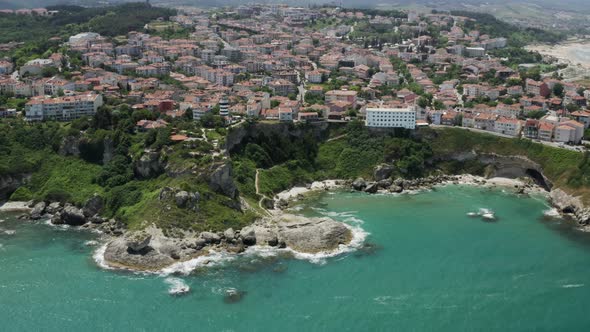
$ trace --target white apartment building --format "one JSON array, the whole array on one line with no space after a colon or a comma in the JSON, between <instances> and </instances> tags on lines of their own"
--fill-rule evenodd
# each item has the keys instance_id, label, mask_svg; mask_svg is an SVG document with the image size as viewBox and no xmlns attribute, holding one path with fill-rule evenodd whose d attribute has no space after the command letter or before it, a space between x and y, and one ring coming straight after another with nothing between
<instances>
[{"instance_id":1,"label":"white apartment building","mask_svg":"<svg viewBox=\"0 0 590 332\"><path fill-rule=\"evenodd\" d=\"M47 120L68 121L80 118L81 117L94 115L99 107L103 105L103 97L99 94L86 94L82 95L78 95L55 98L45 97L34 98L25 105L25 116L28 121L40 121Z\"/></svg>"},{"instance_id":2,"label":"white apartment building","mask_svg":"<svg viewBox=\"0 0 590 332\"><path fill-rule=\"evenodd\" d=\"M366 108L366 119L365 123L367 127L392 128L398 128L415 129L416 123L416 110L412 107L407 108Z\"/></svg>"}]
</instances>

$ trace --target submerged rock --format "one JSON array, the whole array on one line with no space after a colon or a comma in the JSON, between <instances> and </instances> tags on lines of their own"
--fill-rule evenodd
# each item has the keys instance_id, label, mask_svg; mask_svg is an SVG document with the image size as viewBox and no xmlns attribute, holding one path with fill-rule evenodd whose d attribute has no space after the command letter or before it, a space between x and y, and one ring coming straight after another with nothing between
<instances>
[{"instance_id":1,"label":"submerged rock","mask_svg":"<svg viewBox=\"0 0 590 332\"><path fill-rule=\"evenodd\" d=\"M225 291L224 300L224 302L230 304L236 303L242 300L243 298L247 293L247 292L234 289L229 289Z\"/></svg>"}]
</instances>

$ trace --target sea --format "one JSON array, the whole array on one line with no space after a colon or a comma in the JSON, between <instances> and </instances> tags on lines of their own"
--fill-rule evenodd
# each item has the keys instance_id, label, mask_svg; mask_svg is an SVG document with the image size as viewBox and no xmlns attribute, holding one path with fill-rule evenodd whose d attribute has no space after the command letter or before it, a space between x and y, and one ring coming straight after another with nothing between
<instances>
[{"instance_id":1,"label":"sea","mask_svg":"<svg viewBox=\"0 0 590 332\"><path fill-rule=\"evenodd\" d=\"M590 331L590 235L575 229L571 223L556 216L543 197L516 196L509 190L453 185L413 194L368 194L344 191L327 192L298 203L293 210L306 216L326 216L347 223L364 242L333 257L298 256L286 251L252 249L237 258L220 254L205 262L180 269L151 274L105 269L100 260L101 236L90 232L49 225L46 221L33 222L18 220L14 214L0 214L0 330L5 331L461 331ZM494 219L484 219L483 214L493 215Z\"/></svg>"}]
</instances>

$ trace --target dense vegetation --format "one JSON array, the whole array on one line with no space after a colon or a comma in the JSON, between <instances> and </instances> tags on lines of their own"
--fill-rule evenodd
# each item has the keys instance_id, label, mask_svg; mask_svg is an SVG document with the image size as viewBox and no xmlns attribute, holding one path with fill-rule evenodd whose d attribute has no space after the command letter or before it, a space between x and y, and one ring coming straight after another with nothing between
<instances>
[{"instance_id":1,"label":"dense vegetation","mask_svg":"<svg viewBox=\"0 0 590 332\"><path fill-rule=\"evenodd\" d=\"M22 65L26 60L49 55L59 49L60 41L66 40L70 36L82 32L90 31L99 33L102 35L111 37L121 35L125 35L130 31L141 30L145 24L160 17L167 18L175 14L174 10L154 7L144 3L129 3L111 7L89 8L63 5L50 7L47 9L60 11L55 16L45 17L34 15L28 15L0 14L0 44L14 41L25 43L22 46L5 55L10 55L17 64Z\"/></svg>"},{"instance_id":2,"label":"dense vegetation","mask_svg":"<svg viewBox=\"0 0 590 332\"><path fill-rule=\"evenodd\" d=\"M125 35L130 31L141 29L147 23L160 17L167 18L175 14L173 10L155 7L142 3L130 3L111 7L103 7L89 8L63 5L50 7L47 9L59 11L56 15L48 17L33 15L0 14L0 43L15 41L22 42L45 39L57 36L66 37L76 32L91 31L107 36Z\"/></svg>"},{"instance_id":3,"label":"dense vegetation","mask_svg":"<svg viewBox=\"0 0 590 332\"><path fill-rule=\"evenodd\" d=\"M287 139L284 135L267 137L263 135L254 136L237 154L233 155L236 177L240 184L242 193L254 193L254 180L256 168L260 168L260 192L270 196L295 185L308 183L315 180L332 179L348 179L360 176L368 178L372 176L374 166L385 162L397 165L397 176L416 177L424 175L427 170L426 161L432 154L428 143L410 138L405 131L381 133L372 133L360 122L355 121L347 124L344 128L332 127L330 135L341 138L327 141L314 139L309 133L300 138L293 136Z\"/></svg>"},{"instance_id":4,"label":"dense vegetation","mask_svg":"<svg viewBox=\"0 0 590 332\"><path fill-rule=\"evenodd\" d=\"M515 25L504 22L490 14L465 11L451 11L452 15L463 16L476 20L474 21L470 20L465 23L466 28L479 30L481 34L487 34L494 38L497 37L507 37L509 46L520 47L533 42L556 43L565 39L568 35L563 32L551 31L535 28L521 28Z\"/></svg>"},{"instance_id":5,"label":"dense vegetation","mask_svg":"<svg viewBox=\"0 0 590 332\"><path fill-rule=\"evenodd\" d=\"M209 188L207 176L191 174L188 170L194 167L205 173L216 163L223 162L211 157L213 147L210 143L200 140L175 144L169 140L173 128L166 128L137 133L133 124L140 119L154 117L151 113L139 110L135 111L123 105L102 107L93 118L82 118L69 123L50 122L30 124L20 119L6 120L0 123L0 176L32 175L25 185L12 194L11 200L37 200L70 202L80 206L94 194L101 195L106 203L103 213L105 217L114 217L128 224L130 228L141 228L146 220L155 223L165 229L179 228L201 230L218 230L233 226L237 227L252 221L255 216L253 212L237 210L234 200ZM159 200L160 189L167 186L191 192L198 192L200 196L198 211L179 208L171 201ZM144 176L137 172L137 164L145 149L158 152L170 171L179 175L169 176L161 172ZM201 138L203 129L192 121L166 118L178 130L182 130L188 135Z\"/></svg>"}]
</instances>

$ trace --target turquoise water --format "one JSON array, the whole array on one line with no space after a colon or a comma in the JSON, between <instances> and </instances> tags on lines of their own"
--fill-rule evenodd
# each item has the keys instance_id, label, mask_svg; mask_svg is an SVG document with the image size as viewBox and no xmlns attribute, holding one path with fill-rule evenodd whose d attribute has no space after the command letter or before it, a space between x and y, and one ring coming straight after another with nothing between
<instances>
[{"instance_id":1,"label":"turquoise water","mask_svg":"<svg viewBox=\"0 0 590 332\"><path fill-rule=\"evenodd\" d=\"M305 206L301 212L310 215L330 215L339 220L356 223L363 221L362 228L368 232L369 248L316 263L282 257L245 257L180 278L191 287L191 293L182 297L169 296L166 277L99 269L91 256L96 247L87 247L83 243L96 235L20 221L6 215L1 216L0 231L0 329L4 331L144 330L237 331L550 331L588 331L590 327L590 237L558 221L545 220L542 212L548 208L541 199L522 198L487 189L464 187L447 187L418 195L385 196L344 193L326 194ZM486 223L465 213L488 207L496 212L498 222ZM224 291L230 287L246 292L241 301L233 303L224 302ZM3 230L16 230L14 234L5 234Z\"/></svg>"}]
</instances>

